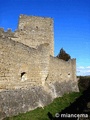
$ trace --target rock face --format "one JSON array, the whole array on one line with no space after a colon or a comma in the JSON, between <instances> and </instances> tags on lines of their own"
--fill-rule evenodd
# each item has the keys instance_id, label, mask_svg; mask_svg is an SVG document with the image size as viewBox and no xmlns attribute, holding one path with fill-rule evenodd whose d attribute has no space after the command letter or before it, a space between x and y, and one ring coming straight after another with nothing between
<instances>
[{"instance_id":1,"label":"rock face","mask_svg":"<svg viewBox=\"0 0 90 120\"><path fill-rule=\"evenodd\" d=\"M17 29L14 33L10 30L9 29L6 33L3 29L0 29L0 114L2 114L2 116L10 116L15 115L19 113L28 111L34 109L39 106L44 106L48 104L55 98L61 96L66 92L74 91L78 91L78 88L76 76L76 59L71 59L68 61L61 60L57 58L53 57L54 53L53 28L53 20L50 18L37 17L21 15L19 20L18 31Z\"/></svg>"}]
</instances>

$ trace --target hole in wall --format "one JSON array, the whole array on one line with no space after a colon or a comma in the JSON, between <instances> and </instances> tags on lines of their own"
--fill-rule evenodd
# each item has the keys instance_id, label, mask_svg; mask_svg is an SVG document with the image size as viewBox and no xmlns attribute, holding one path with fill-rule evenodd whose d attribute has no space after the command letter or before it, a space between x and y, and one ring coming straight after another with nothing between
<instances>
[{"instance_id":1,"label":"hole in wall","mask_svg":"<svg viewBox=\"0 0 90 120\"><path fill-rule=\"evenodd\" d=\"M25 73L26 75L26 72L22 72L21 74L21 78Z\"/></svg>"},{"instance_id":2,"label":"hole in wall","mask_svg":"<svg viewBox=\"0 0 90 120\"><path fill-rule=\"evenodd\" d=\"M21 81L23 81L27 80L27 76L26 72L22 72L21 75Z\"/></svg>"},{"instance_id":3,"label":"hole in wall","mask_svg":"<svg viewBox=\"0 0 90 120\"><path fill-rule=\"evenodd\" d=\"M70 73L68 73L68 77L70 77Z\"/></svg>"},{"instance_id":4,"label":"hole in wall","mask_svg":"<svg viewBox=\"0 0 90 120\"><path fill-rule=\"evenodd\" d=\"M38 29L38 26L36 26L36 29Z\"/></svg>"}]
</instances>

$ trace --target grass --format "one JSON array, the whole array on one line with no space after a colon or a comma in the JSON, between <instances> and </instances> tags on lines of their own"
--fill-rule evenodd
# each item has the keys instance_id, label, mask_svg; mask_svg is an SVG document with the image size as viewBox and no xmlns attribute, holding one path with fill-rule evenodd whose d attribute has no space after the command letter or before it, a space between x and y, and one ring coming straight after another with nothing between
<instances>
[{"instance_id":1,"label":"grass","mask_svg":"<svg viewBox=\"0 0 90 120\"><path fill-rule=\"evenodd\" d=\"M6 118L3 120L49 120L48 116L47 115L48 112L52 113L52 114L54 117L56 113L61 111L62 110L66 107L70 105L70 103L74 102L76 98L78 98L81 94L82 93L73 92L71 93L62 95L64 96L62 97L56 98L52 103L47 106L44 107L44 109L40 108L38 108L32 111L26 113L20 114L17 116Z\"/></svg>"}]
</instances>

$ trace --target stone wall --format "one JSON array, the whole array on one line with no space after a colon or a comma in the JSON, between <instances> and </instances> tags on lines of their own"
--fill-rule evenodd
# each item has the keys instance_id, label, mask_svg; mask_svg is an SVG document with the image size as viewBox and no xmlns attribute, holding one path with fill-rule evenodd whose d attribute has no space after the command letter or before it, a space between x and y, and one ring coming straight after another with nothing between
<instances>
[{"instance_id":1,"label":"stone wall","mask_svg":"<svg viewBox=\"0 0 90 120\"><path fill-rule=\"evenodd\" d=\"M58 81L58 80L62 81L66 80L66 81L70 80L74 80L72 81L76 80L76 69L75 71L76 67L76 59L70 59L69 61L65 61L61 59L56 58L51 56L50 59L49 70L48 79L47 80L52 82L53 81Z\"/></svg>"},{"instance_id":2,"label":"stone wall","mask_svg":"<svg viewBox=\"0 0 90 120\"><path fill-rule=\"evenodd\" d=\"M36 46L41 44L48 43L50 44L50 55L52 55L53 57L54 53L54 40L52 39L54 39L53 35L54 37L53 32L53 20L50 18L38 17L32 16L20 15L18 27L18 29L15 33L15 37L17 38L11 38L14 39L16 41L18 41L24 44L29 46L30 47L36 48Z\"/></svg>"},{"instance_id":3,"label":"stone wall","mask_svg":"<svg viewBox=\"0 0 90 120\"><path fill-rule=\"evenodd\" d=\"M31 83L40 84L44 83L44 81L46 77L48 72L49 60L49 46L48 44L44 44L37 47L37 49L31 48L21 43L13 41L14 40L10 40L7 38L0 38L0 71L0 89L8 89L6 88L11 87L13 88L14 86L18 88L20 85L24 87L25 87L24 84L27 85L29 84L30 86L29 82Z\"/></svg>"},{"instance_id":4,"label":"stone wall","mask_svg":"<svg viewBox=\"0 0 90 120\"><path fill-rule=\"evenodd\" d=\"M6 37L2 38L1 36L0 41L0 59L1 57L0 66L0 119L2 119L9 116L18 115L19 113L23 113L34 109L38 107L44 107L44 106L49 104L50 103L54 100L54 98L61 96L65 93L68 93L72 91L77 91L78 93L78 87L76 79L75 71L76 65L76 60L72 59L66 62L57 58L51 57L48 51L49 51L50 47L48 43L39 46L35 49L36 48L31 48L23 44L9 39L9 38Z\"/></svg>"},{"instance_id":5,"label":"stone wall","mask_svg":"<svg viewBox=\"0 0 90 120\"><path fill-rule=\"evenodd\" d=\"M71 59L68 61L67 62L61 59L59 59L55 57L50 56L49 72L45 81L46 82L46 86L50 87L51 86L50 90L51 88L53 91L53 96L56 97L61 96L64 94L62 93L67 93L73 91L77 91L77 92L79 91L78 86L78 82L76 76L76 59Z\"/></svg>"},{"instance_id":6,"label":"stone wall","mask_svg":"<svg viewBox=\"0 0 90 120\"><path fill-rule=\"evenodd\" d=\"M19 113L23 113L34 109L38 107L43 107L48 104L52 102L52 98L50 94L44 90L41 86L35 86L27 89L25 89L9 90L0 92L0 120L1 120L5 117L9 116L18 115Z\"/></svg>"},{"instance_id":7,"label":"stone wall","mask_svg":"<svg viewBox=\"0 0 90 120\"><path fill-rule=\"evenodd\" d=\"M17 115L21 113L25 113L26 112L34 109L38 107L40 107L45 108L43 107L51 103L54 99L55 98L61 96L65 93L68 93L72 91L77 91L79 90L74 87L77 85L76 83L72 81L67 81L69 82L65 81L61 82L57 81L59 82L54 82L53 84L53 82L47 87L48 89L44 86L32 86L26 89L25 88L23 89L8 90L2 91L0 93L0 120L3 120L3 118Z\"/></svg>"}]
</instances>

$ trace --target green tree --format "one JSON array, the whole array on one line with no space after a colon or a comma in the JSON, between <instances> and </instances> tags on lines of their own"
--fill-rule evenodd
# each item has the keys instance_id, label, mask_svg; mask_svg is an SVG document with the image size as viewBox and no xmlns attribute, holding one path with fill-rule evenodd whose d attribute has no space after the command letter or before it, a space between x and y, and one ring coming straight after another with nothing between
<instances>
[{"instance_id":1,"label":"green tree","mask_svg":"<svg viewBox=\"0 0 90 120\"><path fill-rule=\"evenodd\" d=\"M59 54L58 53L57 58L62 59L66 61L68 61L70 58L71 60L71 56L65 52L66 51L62 48L61 47Z\"/></svg>"}]
</instances>

